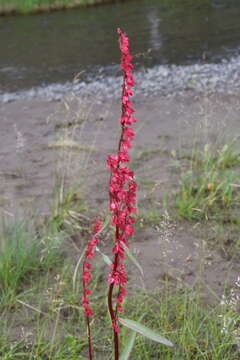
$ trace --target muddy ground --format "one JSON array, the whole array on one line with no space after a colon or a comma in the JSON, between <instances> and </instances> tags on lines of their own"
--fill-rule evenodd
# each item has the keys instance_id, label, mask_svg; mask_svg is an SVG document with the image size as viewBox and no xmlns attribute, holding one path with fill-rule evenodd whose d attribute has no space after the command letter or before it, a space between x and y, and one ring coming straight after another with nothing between
<instances>
[{"instance_id":1,"label":"muddy ground","mask_svg":"<svg viewBox=\"0 0 240 360\"><path fill-rule=\"evenodd\" d=\"M210 288L220 296L227 283L232 284L236 281L240 268L238 258L224 256L220 250L209 245L208 240L211 236L211 228L205 223L194 223L176 220L172 209L162 205L166 196L177 190L180 174L175 168L176 154L191 154L193 145L213 143L239 137L240 109L240 97L214 94L208 95L198 95L188 91L184 96L158 97L147 99L136 98L133 103L137 111L138 122L135 126L136 134L132 151L133 164L139 186L138 203L140 213L147 212L151 220L143 218L132 242L132 248L144 270L144 285L148 288L154 288L162 280L178 280L190 285L198 283L211 295ZM119 122L120 104L113 101L95 105L94 100L80 100L71 95L63 102L51 102L44 100L22 100L0 105L0 207L1 215L7 217L28 216L34 212L41 218L48 215L51 210L55 184L60 183L75 185L87 202L90 214L96 214L107 210L107 189L109 173L106 167L106 156L115 150L119 133ZM157 224L158 214L165 214ZM133 268L132 273L137 275L137 270ZM150 212L154 212L154 221Z\"/></svg>"}]
</instances>

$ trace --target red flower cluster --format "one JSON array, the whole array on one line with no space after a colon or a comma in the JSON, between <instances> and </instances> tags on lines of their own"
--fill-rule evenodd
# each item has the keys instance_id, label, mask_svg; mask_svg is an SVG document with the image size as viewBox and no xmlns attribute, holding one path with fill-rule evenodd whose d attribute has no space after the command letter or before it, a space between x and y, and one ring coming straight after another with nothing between
<instances>
[{"instance_id":1,"label":"red flower cluster","mask_svg":"<svg viewBox=\"0 0 240 360\"><path fill-rule=\"evenodd\" d=\"M116 298L117 310L122 311L122 305L123 297L126 293L125 287L126 281L126 274L122 260L124 257L124 249L123 244L128 245L126 237L131 235L134 231L133 223L134 219L131 215L136 212L135 204L136 202L136 190L137 186L134 180L134 172L126 166L130 159L128 151L131 146L131 141L135 135L130 125L137 121L133 115L134 111L129 97L133 95L132 88L134 84L132 73L132 66L131 62L132 58L129 52L128 43L128 39L125 33L118 29L120 50L122 54L120 67L122 68L124 78L122 88L122 113L119 120L121 125L121 133L117 153L113 155L109 155L107 159L107 165L111 172L109 187L109 208L112 213L112 223L115 227L115 243L112 250L115 255L109 276L109 283L119 285L118 293ZM116 322L116 318L112 319L112 326L117 333L118 329Z\"/></svg>"},{"instance_id":2,"label":"red flower cluster","mask_svg":"<svg viewBox=\"0 0 240 360\"><path fill-rule=\"evenodd\" d=\"M83 263L82 280L83 285L83 289L82 302L85 315L89 316L93 314L93 312L89 305L89 299L88 301L87 297L91 292L91 290L87 288L88 285L90 281L91 277L90 271L92 266L91 265L89 261L93 257L94 253L94 248L97 243L98 243L99 239L97 234L100 231L101 223L99 219L96 219L95 224L93 230L93 236L88 243L85 252L85 259Z\"/></svg>"}]
</instances>

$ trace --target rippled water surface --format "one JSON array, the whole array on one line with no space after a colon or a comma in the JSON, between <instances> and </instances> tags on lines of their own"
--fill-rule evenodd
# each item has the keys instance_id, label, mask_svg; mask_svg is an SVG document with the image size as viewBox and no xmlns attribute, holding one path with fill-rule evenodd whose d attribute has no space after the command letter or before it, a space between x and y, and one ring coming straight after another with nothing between
<instances>
[{"instance_id":1,"label":"rippled water surface","mask_svg":"<svg viewBox=\"0 0 240 360\"><path fill-rule=\"evenodd\" d=\"M0 92L15 91L52 83L63 83L72 79L76 73L85 70L85 77L101 73L116 73L119 60L119 53L115 31L117 26L121 26L129 35L131 42L131 51L135 55L134 62L140 66L151 67L157 64L177 64L181 65L205 62L219 62L224 58L229 58L240 54L240 0L184 0L180 1L158 0L137 0L102 7L88 8L30 16L24 16L0 18Z\"/></svg>"}]
</instances>

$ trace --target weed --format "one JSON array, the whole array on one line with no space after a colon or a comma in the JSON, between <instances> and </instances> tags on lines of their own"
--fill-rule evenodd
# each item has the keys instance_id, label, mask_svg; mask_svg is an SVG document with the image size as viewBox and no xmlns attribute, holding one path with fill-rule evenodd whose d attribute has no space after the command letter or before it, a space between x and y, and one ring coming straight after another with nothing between
<instances>
[{"instance_id":1,"label":"weed","mask_svg":"<svg viewBox=\"0 0 240 360\"><path fill-rule=\"evenodd\" d=\"M151 227L159 227L160 224L162 220L163 214L159 211L161 210L156 209L156 207L151 207L151 208L143 210L139 210L138 213L136 220L137 220L137 225L141 228L148 226Z\"/></svg>"},{"instance_id":2,"label":"weed","mask_svg":"<svg viewBox=\"0 0 240 360\"><path fill-rule=\"evenodd\" d=\"M24 221L17 221L12 224L3 223L0 235L0 286L1 302L2 304L6 303L19 292L22 288L22 284L28 282L41 271L48 269L56 264L59 254L58 240L60 241L59 237L55 237L46 235L41 237L39 236L31 223L26 224Z\"/></svg>"},{"instance_id":3,"label":"weed","mask_svg":"<svg viewBox=\"0 0 240 360\"><path fill-rule=\"evenodd\" d=\"M161 296L158 289L152 294L145 294L130 300L130 311L135 312L134 317L138 317L142 312L149 314L144 318L146 325L159 330L166 329L164 335L167 336L171 332L171 339L177 344L174 355L172 350L167 347L161 347L145 342L143 338L136 339L135 352L132 357L132 359L146 360L150 358L157 358L170 359L174 358L187 360L198 359L217 359L224 354L224 359L231 359L237 354L237 350L234 346L234 339L231 333L224 334L225 338L222 338L221 326L219 326L218 316L221 312L221 308L218 304L211 308L204 307L198 291L190 290L180 287L175 290L168 284L165 288L161 290ZM126 332L124 335L126 339Z\"/></svg>"},{"instance_id":4,"label":"weed","mask_svg":"<svg viewBox=\"0 0 240 360\"><path fill-rule=\"evenodd\" d=\"M217 151L213 151L206 145L203 150L194 152L188 161L187 168L181 178L180 183L180 188L176 195L174 204L178 214L184 218L193 219L202 219L217 218L231 209L236 208L239 204L240 199L238 191L238 183L239 171L236 167L239 163L240 155L234 151L233 146L225 145Z\"/></svg>"},{"instance_id":5,"label":"weed","mask_svg":"<svg viewBox=\"0 0 240 360\"><path fill-rule=\"evenodd\" d=\"M67 229L72 233L77 230L82 230L81 222L84 218L84 222L86 222L87 217L83 215L86 211L87 207L82 195L77 188L73 186L68 188L68 190L65 189L61 187L55 187L55 192L51 214L52 214L48 224L53 228L58 229L63 229L63 228Z\"/></svg>"},{"instance_id":6,"label":"weed","mask_svg":"<svg viewBox=\"0 0 240 360\"><path fill-rule=\"evenodd\" d=\"M190 290L183 287L174 288L168 283L160 289L156 289L153 293L133 290L139 294L130 296L124 300L128 318L138 318L144 313L142 323L162 333L167 336L171 333L171 337L177 345L174 350L156 345L139 336L136 337L135 349L131 356L132 360L144 360L160 358L166 359L203 360L207 359L216 360L220 358L227 360L237 359L240 351L236 345L234 324L228 324L227 331L223 330L223 316L230 316L229 310L221 304L216 304L209 307L204 305L198 291ZM23 341L11 342L4 337L0 337L0 349L1 359L8 360L30 360L37 359L46 360L85 359L87 344L83 339L82 316L81 311L78 316L79 325L75 326L68 318L60 316L58 332L64 324L65 329L60 341L55 341L54 350L50 358L49 353L51 338L43 337L42 322L38 323L39 328L35 329L36 338L31 344ZM111 358L111 352L110 331L106 332L108 321L108 315L100 303L96 301L94 307L95 315L95 327L93 335L95 342L96 359L106 359ZM124 347L130 335L129 329L123 328L121 335L122 346ZM234 318L234 323L240 320L238 312L230 313Z\"/></svg>"}]
</instances>

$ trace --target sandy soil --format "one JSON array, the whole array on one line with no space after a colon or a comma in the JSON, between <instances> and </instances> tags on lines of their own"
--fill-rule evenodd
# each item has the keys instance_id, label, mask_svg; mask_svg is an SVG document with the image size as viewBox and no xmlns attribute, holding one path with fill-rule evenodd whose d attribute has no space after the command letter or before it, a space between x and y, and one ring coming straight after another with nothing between
<instances>
[{"instance_id":1,"label":"sandy soil","mask_svg":"<svg viewBox=\"0 0 240 360\"><path fill-rule=\"evenodd\" d=\"M51 207L55 183L60 180L77 186L84 195L94 214L106 210L108 175L105 163L106 155L114 151L119 132L118 118L121 105L115 102L107 102L101 105L82 101L70 96L65 102L50 102L42 100L20 101L0 105L0 210L2 215L11 216L33 212L43 215L48 214ZM175 152L191 153L193 144L204 144L239 136L240 106L239 98L215 94L202 96L190 92L182 96L168 97L157 97L149 99L135 98L135 105L139 122L135 125L136 136L132 152L137 180L139 184L139 207L154 207L163 212L161 202L165 195L176 189L180 177L173 170L172 165L173 159L171 154ZM206 242L209 236L201 224L177 223L173 220L169 209L165 225L143 227L136 235L132 247L143 267L145 275L144 280L146 287L153 287L166 278L173 280L180 280L189 284L200 282L221 294L226 280L233 284L236 279L240 269L239 263L235 258L225 259L217 249L211 249Z\"/></svg>"}]
</instances>

